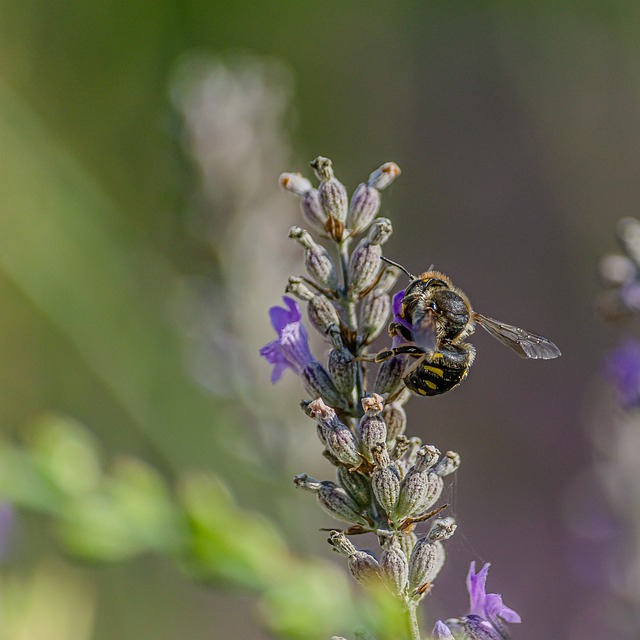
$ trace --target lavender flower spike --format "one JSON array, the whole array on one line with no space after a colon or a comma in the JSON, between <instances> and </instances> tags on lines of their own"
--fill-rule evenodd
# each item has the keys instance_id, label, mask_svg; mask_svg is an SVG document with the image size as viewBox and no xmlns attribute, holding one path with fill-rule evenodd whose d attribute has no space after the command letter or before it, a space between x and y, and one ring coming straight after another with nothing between
<instances>
[{"instance_id":1,"label":"lavender flower spike","mask_svg":"<svg viewBox=\"0 0 640 640\"><path fill-rule=\"evenodd\" d=\"M312 363L315 359L311 353L308 342L308 335L304 326L301 321L301 313L298 304L291 298L283 295L283 301L288 308L274 306L270 308L269 313L272 326L278 334L279 338L262 347L259 352L270 364L274 365L270 382L275 383L281 378L284 371L288 368L292 369L296 374L300 375L306 364Z\"/></svg>"},{"instance_id":2,"label":"lavender flower spike","mask_svg":"<svg viewBox=\"0 0 640 640\"><path fill-rule=\"evenodd\" d=\"M502 631L503 627L503 622L520 623L521 619L518 613L503 604L502 597L498 594L486 593L486 581L490 563L485 564L479 572L475 574L475 562L471 562L470 569L467 578L467 586L470 598L470 610L469 615L475 615L491 623L498 631Z\"/></svg>"}]
</instances>

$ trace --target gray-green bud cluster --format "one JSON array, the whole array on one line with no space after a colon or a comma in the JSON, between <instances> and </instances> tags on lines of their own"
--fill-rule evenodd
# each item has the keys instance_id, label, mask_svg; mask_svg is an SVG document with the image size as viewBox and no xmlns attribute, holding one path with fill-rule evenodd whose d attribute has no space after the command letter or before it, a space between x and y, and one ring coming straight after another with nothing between
<instances>
[{"instance_id":1,"label":"gray-green bud cluster","mask_svg":"<svg viewBox=\"0 0 640 640\"><path fill-rule=\"evenodd\" d=\"M442 455L436 447L407 436L407 415L404 406L411 395L402 380L408 367L417 361L409 353L390 357L381 355L374 375L364 363L375 361L368 349L373 341L382 335L392 316L392 291L402 270L381 260L383 246L393 232L391 221L379 215L382 192L401 172L395 163L384 163L356 188L349 201L347 190L334 174L332 161L320 156L311 163L319 182L317 188L301 174L285 173L280 178L281 186L301 199L302 216L313 233L294 225L288 234L304 248L305 276L290 276L286 291L307 304L308 323L322 336L326 350L322 365L312 354L304 326L299 325L299 308L287 298L288 310L279 310L271 318L284 351L268 361L282 367L281 357L301 376L309 399L300 403L306 415L313 419L324 457L335 469L335 480L317 480L303 473L293 478L296 486L314 494L324 512L347 525L344 531L332 531L328 541L347 561L349 571L358 582L366 586L383 585L407 607L415 605L431 587L445 559L443 542L454 533L456 523L450 518L434 519L447 505L438 505L446 477L458 470L461 457L451 450ZM356 548L347 536L373 532L381 548L377 555ZM426 536L418 530L428 521L434 523ZM286 333L292 325L298 334ZM282 329L284 311L288 324Z\"/></svg>"}]
</instances>

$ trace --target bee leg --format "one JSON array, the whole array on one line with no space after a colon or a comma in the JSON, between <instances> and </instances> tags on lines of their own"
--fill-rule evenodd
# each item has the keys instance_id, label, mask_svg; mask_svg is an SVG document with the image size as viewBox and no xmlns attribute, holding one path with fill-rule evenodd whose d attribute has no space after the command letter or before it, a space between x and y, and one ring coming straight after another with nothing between
<instances>
[{"instance_id":1,"label":"bee leg","mask_svg":"<svg viewBox=\"0 0 640 640\"><path fill-rule=\"evenodd\" d=\"M390 322L388 329L388 333L390 337L399 336L403 338L408 341L411 341L412 337L408 329L400 323L396 322Z\"/></svg>"},{"instance_id":2,"label":"bee leg","mask_svg":"<svg viewBox=\"0 0 640 640\"><path fill-rule=\"evenodd\" d=\"M426 352L423 348L415 345L400 345L400 346L387 350L382 351L376 354L374 361L377 362L382 362L394 356L401 355L412 355L418 357L424 356Z\"/></svg>"}]
</instances>

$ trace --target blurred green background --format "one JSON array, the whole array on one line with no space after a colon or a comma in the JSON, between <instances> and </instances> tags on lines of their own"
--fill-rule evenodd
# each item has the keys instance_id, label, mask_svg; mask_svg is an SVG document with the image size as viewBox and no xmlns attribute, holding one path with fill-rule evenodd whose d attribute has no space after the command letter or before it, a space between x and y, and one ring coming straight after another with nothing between
<instances>
[{"instance_id":1,"label":"blurred green background","mask_svg":"<svg viewBox=\"0 0 640 640\"><path fill-rule=\"evenodd\" d=\"M591 456L584 430L589 398L606 384L598 375L603 349L615 341L592 314L598 258L614 248L613 225L620 216L637 214L640 191L640 5L630 0L567 2L268 2L0 0L0 402L4 438L52 455L40 429L66 415L82 424L56 464L81 471L65 483L75 492L98 463L83 439L93 437L109 470L123 454L148 462L170 485L187 470L213 471L226 482L242 508L256 509L275 521L293 549L332 560L319 529L332 523L289 483L293 473L329 474L309 425L296 406L302 390L292 377L274 389L268 385L269 367L257 360L257 348L272 338L265 310L280 299L288 274L301 272L300 255L285 235L298 220L295 201L277 189L277 177L284 170L309 172L307 162L318 155L331 156L338 176L351 190L385 160L398 162L404 173L383 198L383 212L396 227L385 253L416 272L434 263L466 291L479 311L549 336L561 346L564 358L554 363L521 362L484 335L476 337L478 360L463 388L440 398L410 402L410 431L441 448L460 451L464 463L449 499L460 526L430 605L430 619L465 613L464 577L470 559L493 562L490 586L524 617L517 638L611 638L602 583L590 569L591 553L576 545L565 497L579 485ZM2 569L7 618L2 638L266 638L252 596L192 582L166 561L118 542L111 512L95 515L113 562L71 561L52 540L48 517L20 510ZM5 493L42 513L39 492L21 494L5 469L0 485ZM71 520L62 539L91 561L101 554L82 537ZM138 547L171 548L170 536Z\"/></svg>"}]
</instances>

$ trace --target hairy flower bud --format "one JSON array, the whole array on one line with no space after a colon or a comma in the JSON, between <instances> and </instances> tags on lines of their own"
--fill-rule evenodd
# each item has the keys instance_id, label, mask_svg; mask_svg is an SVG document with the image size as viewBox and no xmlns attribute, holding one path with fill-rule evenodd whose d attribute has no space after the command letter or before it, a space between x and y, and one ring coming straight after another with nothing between
<instances>
[{"instance_id":1,"label":"hairy flower bud","mask_svg":"<svg viewBox=\"0 0 640 640\"><path fill-rule=\"evenodd\" d=\"M339 484L343 487L346 492L359 507L368 507L371 503L371 485L369 480L363 475L357 471L352 470L341 464L337 469L337 477Z\"/></svg>"},{"instance_id":2,"label":"hairy flower bud","mask_svg":"<svg viewBox=\"0 0 640 640\"><path fill-rule=\"evenodd\" d=\"M380 191L387 187L400 175L401 171L398 165L393 162L387 162L370 174L368 181L368 185Z\"/></svg>"},{"instance_id":3,"label":"hairy flower bud","mask_svg":"<svg viewBox=\"0 0 640 640\"><path fill-rule=\"evenodd\" d=\"M318 481L304 474L300 474L293 479L295 485L308 491L316 493L319 504L330 515L339 520L352 524L368 525L367 521L359 512L357 506L341 487L330 481Z\"/></svg>"},{"instance_id":4,"label":"hairy flower bud","mask_svg":"<svg viewBox=\"0 0 640 640\"><path fill-rule=\"evenodd\" d=\"M451 451L447 451L435 468L435 472L438 476L443 477L451 474L457 470L461 463L461 459L458 453Z\"/></svg>"},{"instance_id":5,"label":"hairy flower bud","mask_svg":"<svg viewBox=\"0 0 640 640\"><path fill-rule=\"evenodd\" d=\"M401 595L407 586L409 570L407 557L402 549L398 537L394 537L386 543L380 558L380 564L382 571L383 578L391 592L395 595Z\"/></svg>"},{"instance_id":6,"label":"hairy flower bud","mask_svg":"<svg viewBox=\"0 0 640 640\"><path fill-rule=\"evenodd\" d=\"M454 533L457 527L455 520L451 517L446 517L435 520L427 536L432 541L442 541L451 537Z\"/></svg>"},{"instance_id":7,"label":"hairy flower bud","mask_svg":"<svg viewBox=\"0 0 640 640\"><path fill-rule=\"evenodd\" d=\"M335 347L330 351L328 365L329 371L336 387L345 397L351 398L354 391L359 364L349 350L343 346L341 336L335 333L333 341Z\"/></svg>"},{"instance_id":8,"label":"hairy flower bud","mask_svg":"<svg viewBox=\"0 0 640 640\"><path fill-rule=\"evenodd\" d=\"M363 344L369 344L382 333L387 324L391 310L391 298L389 294L385 292L380 292L375 288L364 300L361 308L360 317L361 330L363 338Z\"/></svg>"},{"instance_id":9,"label":"hairy flower bud","mask_svg":"<svg viewBox=\"0 0 640 640\"><path fill-rule=\"evenodd\" d=\"M347 220L347 225L350 229L353 236L359 235L369 226L378 213L380 206L380 194L378 190L366 183L361 183L355 190L351 198Z\"/></svg>"},{"instance_id":10,"label":"hairy flower bud","mask_svg":"<svg viewBox=\"0 0 640 640\"><path fill-rule=\"evenodd\" d=\"M415 533L411 532L407 533L405 530L398 538L400 547L407 558L410 558L414 547L418 539Z\"/></svg>"},{"instance_id":11,"label":"hairy flower bud","mask_svg":"<svg viewBox=\"0 0 640 640\"><path fill-rule=\"evenodd\" d=\"M330 376L321 364L316 361L312 361L304 365L300 374L305 386L306 391L312 398L320 397L330 405L339 408L346 408L344 400L336 388Z\"/></svg>"},{"instance_id":12,"label":"hairy flower bud","mask_svg":"<svg viewBox=\"0 0 640 640\"><path fill-rule=\"evenodd\" d=\"M338 278L336 269L332 258L326 249L314 241L308 231L296 226L292 226L289 232L289 237L296 240L304 249L304 255L305 265L308 272L316 281L331 291L335 291L338 286Z\"/></svg>"},{"instance_id":13,"label":"hairy flower bud","mask_svg":"<svg viewBox=\"0 0 640 640\"><path fill-rule=\"evenodd\" d=\"M404 434L407 422L407 416L404 408L396 403L391 403L384 406L383 417L387 426L387 444L393 444L398 436Z\"/></svg>"},{"instance_id":14,"label":"hairy flower bud","mask_svg":"<svg viewBox=\"0 0 640 640\"><path fill-rule=\"evenodd\" d=\"M310 322L319 333L323 335L337 331L339 331L340 321L338 314L334 306L326 296L319 292L312 291L304 282L301 277L290 277L285 291L294 295L300 299L307 302L307 311Z\"/></svg>"},{"instance_id":15,"label":"hairy flower bud","mask_svg":"<svg viewBox=\"0 0 640 640\"><path fill-rule=\"evenodd\" d=\"M349 267L349 284L351 292L356 296L371 287L375 282L383 267L381 263L382 249L381 245L389 238L392 232L391 222L386 218L379 218L371 229L367 238L362 240L351 256Z\"/></svg>"},{"instance_id":16,"label":"hairy flower bud","mask_svg":"<svg viewBox=\"0 0 640 640\"><path fill-rule=\"evenodd\" d=\"M341 462L353 468L358 467L361 463L362 459L358 450L358 444L355 437L349 428L340 421L334 409L326 405L319 397L308 405L309 415L317 421L322 430L322 434L325 445L330 452Z\"/></svg>"},{"instance_id":17,"label":"hairy flower bud","mask_svg":"<svg viewBox=\"0 0 640 640\"><path fill-rule=\"evenodd\" d=\"M386 425L381 415L383 408L383 398L377 394L373 394L372 396L363 398L362 403L365 414L361 419L359 423L357 432L361 447L361 452L370 462L372 461L371 450L375 445L379 443L384 445L386 441L387 431Z\"/></svg>"},{"instance_id":18,"label":"hairy flower bud","mask_svg":"<svg viewBox=\"0 0 640 640\"><path fill-rule=\"evenodd\" d=\"M444 564L445 558L445 552L444 547L440 541L433 541L426 537L418 540L413 549L409 562L409 588L412 592L425 590L435 579Z\"/></svg>"},{"instance_id":19,"label":"hairy flower bud","mask_svg":"<svg viewBox=\"0 0 640 640\"><path fill-rule=\"evenodd\" d=\"M439 453L435 447L424 446L417 453L417 460L415 464L406 474L401 483L396 512L398 518L402 518L423 512L427 503L431 506L439 496L442 490L442 479L429 469L436 460Z\"/></svg>"},{"instance_id":20,"label":"hairy flower bud","mask_svg":"<svg viewBox=\"0 0 640 640\"><path fill-rule=\"evenodd\" d=\"M382 362L379 368L374 384L374 392L381 395L393 395L403 383L403 378L406 366L405 356L400 356L394 356Z\"/></svg>"},{"instance_id":21,"label":"hairy flower bud","mask_svg":"<svg viewBox=\"0 0 640 640\"><path fill-rule=\"evenodd\" d=\"M322 207L327 217L326 230L337 242L341 242L344 231L348 207L348 199L346 190L343 184L335 178L331 160L320 156L310 163L321 183L318 188L320 201Z\"/></svg>"},{"instance_id":22,"label":"hairy flower bud","mask_svg":"<svg viewBox=\"0 0 640 640\"><path fill-rule=\"evenodd\" d=\"M320 201L319 193L317 189L313 188L310 181L298 173L283 173L280 177L280 183L282 187L298 196L302 197L301 206L304 219L317 231L324 233L326 228L327 216L322 207Z\"/></svg>"},{"instance_id":23,"label":"hairy flower bud","mask_svg":"<svg viewBox=\"0 0 640 640\"><path fill-rule=\"evenodd\" d=\"M343 532L337 531L331 531L328 541L338 553L348 558L348 567L352 575L357 581L365 586L374 586L380 582L381 574L380 566L377 560L369 553L355 549L352 543L348 540Z\"/></svg>"},{"instance_id":24,"label":"hairy flower bud","mask_svg":"<svg viewBox=\"0 0 640 640\"><path fill-rule=\"evenodd\" d=\"M372 488L377 501L384 510L389 520L392 520L399 493L400 485L400 479L397 470L391 465L389 455L384 444L378 443L371 449L371 453L375 466L371 479Z\"/></svg>"}]
</instances>

